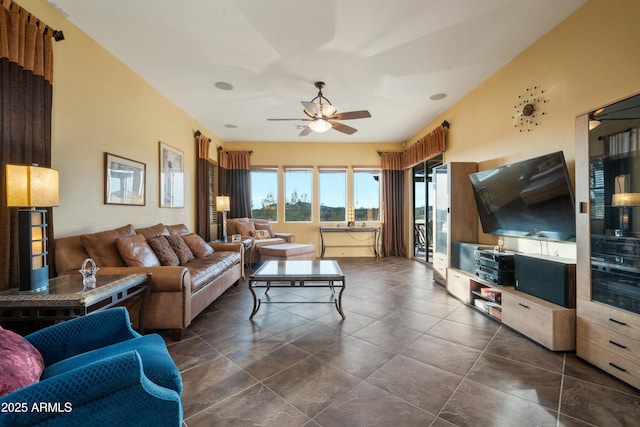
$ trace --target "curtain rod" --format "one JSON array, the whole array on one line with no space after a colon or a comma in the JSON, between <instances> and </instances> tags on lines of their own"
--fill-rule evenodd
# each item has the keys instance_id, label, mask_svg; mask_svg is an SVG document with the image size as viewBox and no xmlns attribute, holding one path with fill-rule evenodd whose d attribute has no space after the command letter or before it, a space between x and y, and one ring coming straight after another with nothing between
<instances>
[{"instance_id":1,"label":"curtain rod","mask_svg":"<svg viewBox=\"0 0 640 427\"><path fill-rule=\"evenodd\" d=\"M221 146L217 146L217 150L218 152L223 151L223 147ZM251 156L253 154L253 150L249 150L251 151L248 151Z\"/></svg>"},{"instance_id":2,"label":"curtain rod","mask_svg":"<svg viewBox=\"0 0 640 427\"><path fill-rule=\"evenodd\" d=\"M441 125L443 127L449 129L450 127L450 123L446 120L444 120ZM378 151L378 155L381 156L383 153L384 152Z\"/></svg>"},{"instance_id":3,"label":"curtain rod","mask_svg":"<svg viewBox=\"0 0 640 427\"><path fill-rule=\"evenodd\" d=\"M56 30L52 28L45 24L44 34L46 34L48 30L52 30L53 37L56 42L64 40L65 38L62 30ZM29 23L32 17L36 19L36 26L39 26L41 23L40 19L37 18L29 12L27 10L28 14L27 19L27 23ZM17 5L14 1L9 6L9 12L13 8L14 4L18 6L18 14L23 10L22 6Z\"/></svg>"},{"instance_id":4,"label":"curtain rod","mask_svg":"<svg viewBox=\"0 0 640 427\"><path fill-rule=\"evenodd\" d=\"M200 130L196 130L194 133L194 136L197 137L201 136L202 134ZM208 138L208 142L210 142L213 140L210 138Z\"/></svg>"}]
</instances>

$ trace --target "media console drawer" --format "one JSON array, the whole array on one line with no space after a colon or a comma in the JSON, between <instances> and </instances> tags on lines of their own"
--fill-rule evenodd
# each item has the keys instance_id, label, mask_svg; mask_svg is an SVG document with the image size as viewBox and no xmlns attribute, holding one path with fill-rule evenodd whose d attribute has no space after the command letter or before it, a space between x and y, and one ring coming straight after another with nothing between
<instances>
[{"instance_id":1,"label":"media console drawer","mask_svg":"<svg viewBox=\"0 0 640 427\"><path fill-rule=\"evenodd\" d=\"M468 276L460 272L450 268L447 273L447 291L454 296L460 300L467 304L471 304L470 280Z\"/></svg>"},{"instance_id":2,"label":"media console drawer","mask_svg":"<svg viewBox=\"0 0 640 427\"><path fill-rule=\"evenodd\" d=\"M640 341L640 318L638 315L628 312L600 303L583 300L579 298L577 301L578 308L581 317L587 319L592 323L616 332L620 334Z\"/></svg>"},{"instance_id":3,"label":"media console drawer","mask_svg":"<svg viewBox=\"0 0 640 427\"><path fill-rule=\"evenodd\" d=\"M603 370L637 388L640 388L640 372L638 368L638 361L625 358L613 352L599 346L590 341L586 340L579 335L577 338L577 353L579 357L584 359Z\"/></svg>"},{"instance_id":4,"label":"media console drawer","mask_svg":"<svg viewBox=\"0 0 640 427\"><path fill-rule=\"evenodd\" d=\"M433 277L435 281L445 286L447 282L447 257L445 254L435 253L433 262L432 267L433 265Z\"/></svg>"},{"instance_id":5,"label":"media console drawer","mask_svg":"<svg viewBox=\"0 0 640 427\"><path fill-rule=\"evenodd\" d=\"M575 349L575 320L576 316L575 309L567 309L521 292L510 290L502 293L502 319L503 323L553 351L570 351Z\"/></svg>"},{"instance_id":6,"label":"media console drawer","mask_svg":"<svg viewBox=\"0 0 640 427\"><path fill-rule=\"evenodd\" d=\"M593 323L579 316L577 317L577 336L582 339L597 345L602 348L630 360L634 360L635 366L640 366L640 341L633 339L628 336L617 333L609 329Z\"/></svg>"}]
</instances>

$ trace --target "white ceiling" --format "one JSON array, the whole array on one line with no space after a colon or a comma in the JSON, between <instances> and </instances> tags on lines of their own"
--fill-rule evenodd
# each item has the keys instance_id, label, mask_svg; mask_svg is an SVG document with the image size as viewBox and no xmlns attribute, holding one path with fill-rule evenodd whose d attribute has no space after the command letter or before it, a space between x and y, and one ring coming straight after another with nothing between
<instances>
[{"instance_id":1,"label":"white ceiling","mask_svg":"<svg viewBox=\"0 0 640 427\"><path fill-rule=\"evenodd\" d=\"M407 140L484 80L585 3L586 0L185 0L112 0L108 1L57 0L49 2L74 23L171 100L225 141L397 142ZM316 96L315 80L327 82L323 93L340 112L368 109L373 117L343 122L359 130L351 136L332 130L298 138L302 121L270 122L266 118L305 118L300 101L309 101ZM235 89L227 91L216 88L215 82L229 82ZM429 98L438 93L448 94L443 100L435 101Z\"/></svg>"}]
</instances>

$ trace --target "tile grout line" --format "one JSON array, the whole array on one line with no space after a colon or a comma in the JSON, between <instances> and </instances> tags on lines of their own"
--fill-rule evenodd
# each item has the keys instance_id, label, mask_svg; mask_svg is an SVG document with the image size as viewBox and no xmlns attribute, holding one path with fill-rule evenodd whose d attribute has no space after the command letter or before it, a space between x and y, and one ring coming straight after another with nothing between
<instances>
[{"instance_id":1,"label":"tile grout line","mask_svg":"<svg viewBox=\"0 0 640 427\"><path fill-rule=\"evenodd\" d=\"M460 382L453 391L447 400L442 406L438 412L438 413L433 421L430 425L433 426L435 422L439 419L441 414L453 397L458 391L463 383L466 381L469 374L478 363L480 359L484 354L491 343L495 338L498 333L504 325L501 323L494 333L492 337L487 343L474 362L469 368L465 374Z\"/></svg>"},{"instance_id":2,"label":"tile grout line","mask_svg":"<svg viewBox=\"0 0 640 427\"><path fill-rule=\"evenodd\" d=\"M562 407L562 403L564 384L565 377L566 363L566 352L563 356L562 374L561 377L560 390L558 400L558 408L556 420L556 427L561 427L560 424L560 416Z\"/></svg>"}]
</instances>

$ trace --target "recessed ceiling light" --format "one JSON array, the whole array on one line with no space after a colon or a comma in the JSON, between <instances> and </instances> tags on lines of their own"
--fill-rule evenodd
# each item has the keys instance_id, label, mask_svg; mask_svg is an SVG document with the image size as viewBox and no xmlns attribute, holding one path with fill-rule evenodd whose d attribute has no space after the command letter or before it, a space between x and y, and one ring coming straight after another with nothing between
<instances>
[{"instance_id":1,"label":"recessed ceiling light","mask_svg":"<svg viewBox=\"0 0 640 427\"><path fill-rule=\"evenodd\" d=\"M238 126L234 124L225 124L224 127L227 128L233 129L238 128Z\"/></svg>"},{"instance_id":2,"label":"recessed ceiling light","mask_svg":"<svg viewBox=\"0 0 640 427\"><path fill-rule=\"evenodd\" d=\"M223 90L232 90L233 88L233 87L230 83L224 82L217 82L214 84L218 89Z\"/></svg>"},{"instance_id":3,"label":"recessed ceiling light","mask_svg":"<svg viewBox=\"0 0 640 427\"><path fill-rule=\"evenodd\" d=\"M434 100L439 100L443 99L448 95L444 93L437 93L430 96L430 99L436 101Z\"/></svg>"}]
</instances>

